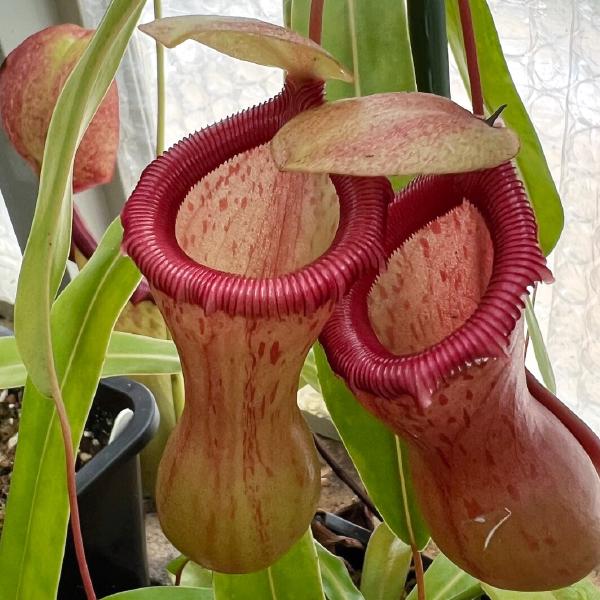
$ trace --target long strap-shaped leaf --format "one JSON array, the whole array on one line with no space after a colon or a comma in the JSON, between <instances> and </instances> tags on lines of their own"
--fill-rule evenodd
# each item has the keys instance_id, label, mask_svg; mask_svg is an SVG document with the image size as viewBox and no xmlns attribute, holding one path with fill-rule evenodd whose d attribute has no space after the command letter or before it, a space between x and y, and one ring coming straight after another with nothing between
<instances>
[{"instance_id":1,"label":"long strap-shaped leaf","mask_svg":"<svg viewBox=\"0 0 600 600\"><path fill-rule=\"evenodd\" d=\"M366 600L396 600L403 597L406 580L411 563L412 553L411 547L398 539L385 523L381 523L372 534L367 547L361 578L361 591Z\"/></svg>"},{"instance_id":2,"label":"long strap-shaped leaf","mask_svg":"<svg viewBox=\"0 0 600 600\"><path fill-rule=\"evenodd\" d=\"M25 391L15 466L13 472L5 522L0 545L0 587L2 600L54 600L58 584L68 518L68 504L65 479L64 451L54 405L28 380ZM97 251L78 277L66 288L52 308L53 348L58 376L73 435L74 446L79 442L100 374L111 332L117 317L139 281L140 275L133 263L119 252L123 230L116 220L107 231Z\"/></svg>"},{"instance_id":3,"label":"long strap-shaped leaf","mask_svg":"<svg viewBox=\"0 0 600 600\"><path fill-rule=\"evenodd\" d=\"M526 300L525 313L527 329L544 385L554 394L556 394L556 381L553 368L535 312L534 304L529 297Z\"/></svg>"},{"instance_id":4,"label":"long strap-shaped leaf","mask_svg":"<svg viewBox=\"0 0 600 600\"><path fill-rule=\"evenodd\" d=\"M122 375L172 374L181 372L181 367L175 345L172 341L120 332L112 333L101 375L103 377ZM27 379L27 372L18 352L15 337L0 338L0 389L23 387Z\"/></svg>"},{"instance_id":5,"label":"long strap-shaped leaf","mask_svg":"<svg viewBox=\"0 0 600 600\"><path fill-rule=\"evenodd\" d=\"M355 586L350 576L347 568L342 559L332 554L316 541L315 543L318 555L323 585L327 600L365 600L363 596Z\"/></svg>"},{"instance_id":6,"label":"long strap-shaped leaf","mask_svg":"<svg viewBox=\"0 0 600 600\"><path fill-rule=\"evenodd\" d=\"M350 84L331 80L327 85L327 100L334 100L347 97L367 95L380 92L409 91L416 89L415 79L408 35L405 3L397 0L378 0L376 11L372 0L337 0L324 2L322 45L327 50L345 66L352 67L354 82ZM293 0L291 18L292 28L305 36L308 31L308 20L310 9L310 0Z\"/></svg>"},{"instance_id":7,"label":"long strap-shaped leaf","mask_svg":"<svg viewBox=\"0 0 600 600\"><path fill-rule=\"evenodd\" d=\"M600 589L588 579L585 579L567 588L544 592L518 592L498 589L483 583L482 588L491 600L600 600Z\"/></svg>"},{"instance_id":8,"label":"long strap-shaped leaf","mask_svg":"<svg viewBox=\"0 0 600 600\"><path fill-rule=\"evenodd\" d=\"M481 587L478 581L455 565L445 556L440 553L435 559L425 573L425 591L427 600L452 600L460 598L462 600L473 600L481 596ZM417 600L417 591L414 587L406 599L408 600Z\"/></svg>"},{"instance_id":9,"label":"long strap-shaped leaf","mask_svg":"<svg viewBox=\"0 0 600 600\"><path fill-rule=\"evenodd\" d=\"M564 223L564 217L561 202L544 156L543 151L535 130L511 77L489 7L486 0L471 0L470 3L476 39L482 87L486 107L490 113L504 103L508 105L502 116L507 126L517 132L521 141L521 149L516 159L517 164L535 212L539 230L540 243L545 255L549 254L559 239ZM460 19L457 0L446 0L448 36L451 48L464 81L468 81L466 61L463 49Z\"/></svg>"},{"instance_id":10,"label":"long strap-shaped leaf","mask_svg":"<svg viewBox=\"0 0 600 600\"><path fill-rule=\"evenodd\" d=\"M213 600L213 593L211 589L207 588L177 587L154 587L150 588L144 588L123 592L103 598L105 600Z\"/></svg>"},{"instance_id":11,"label":"long strap-shaped leaf","mask_svg":"<svg viewBox=\"0 0 600 600\"><path fill-rule=\"evenodd\" d=\"M310 529L286 554L270 567L261 571L243 575L230 575L214 573L213 582L215 600L296 600L300 597L304 600L325 600L315 546Z\"/></svg>"},{"instance_id":12,"label":"long strap-shaped leaf","mask_svg":"<svg viewBox=\"0 0 600 600\"><path fill-rule=\"evenodd\" d=\"M50 309L64 271L70 243L70 228L72 205L71 181L73 161L76 149L113 78L144 4L144 0L113 0L102 22L80 60L68 79L59 97L50 124L44 154L36 209L19 279L15 309L15 326L20 353L33 383L43 394L50 395L53 363L50 324Z\"/></svg>"},{"instance_id":13,"label":"long strap-shaped leaf","mask_svg":"<svg viewBox=\"0 0 600 600\"><path fill-rule=\"evenodd\" d=\"M347 450L369 494L390 528L399 538L408 544L422 548L428 543L429 535L425 522L419 510L414 494L406 452L404 444L378 420L364 409L354 397L343 381L334 374L329 365L322 347L318 344L314 349L322 392L328 409Z\"/></svg>"}]
</instances>

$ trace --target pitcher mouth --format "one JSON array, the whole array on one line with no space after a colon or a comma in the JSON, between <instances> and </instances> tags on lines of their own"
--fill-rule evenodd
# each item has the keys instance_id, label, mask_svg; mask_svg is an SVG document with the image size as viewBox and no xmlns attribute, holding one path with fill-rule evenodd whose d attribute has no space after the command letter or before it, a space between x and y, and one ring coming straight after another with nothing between
<instances>
[{"instance_id":1,"label":"pitcher mouth","mask_svg":"<svg viewBox=\"0 0 600 600\"><path fill-rule=\"evenodd\" d=\"M284 123L296 114L322 102L323 82L314 82L300 86L287 80L283 91L270 101L238 114L192 135L179 142L145 169L137 186L123 210L124 250L129 254L153 287L177 300L201 306L208 313L219 311L247 317L271 317L299 313L309 314L330 301L338 301L347 291L356 278L379 267L383 256L382 235L386 207L393 195L388 181L384 178L365 178L330 175L339 200L340 215L338 228L330 247L320 256L300 269L274 277L258 278L241 276L209 267L192 260L177 243L175 228L179 209L188 193L201 179L231 158L268 142Z\"/></svg>"},{"instance_id":2,"label":"pitcher mouth","mask_svg":"<svg viewBox=\"0 0 600 600\"><path fill-rule=\"evenodd\" d=\"M387 261L411 235L457 207L466 199L479 211L489 231L493 250L492 272L488 284L474 311L463 324L439 341L420 352L398 355L391 352L378 339L368 313L367 300L377 276L370 274L358 281L339 305L325 328L321 337L333 369L356 389L389 399L410 393L421 409L425 408L431 395L447 380L473 363L506 355L509 347L511 334L521 316L525 295L535 282L553 280L537 241L537 228L532 210L513 166L508 163L496 168L466 174L425 177L417 179L389 205L385 248Z\"/></svg>"}]
</instances>

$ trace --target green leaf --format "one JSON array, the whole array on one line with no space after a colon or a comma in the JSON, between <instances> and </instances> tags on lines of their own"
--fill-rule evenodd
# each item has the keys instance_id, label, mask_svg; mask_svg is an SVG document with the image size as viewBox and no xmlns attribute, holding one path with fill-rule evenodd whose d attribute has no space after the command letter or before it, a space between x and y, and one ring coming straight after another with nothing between
<instances>
[{"instance_id":1,"label":"green leaf","mask_svg":"<svg viewBox=\"0 0 600 600\"><path fill-rule=\"evenodd\" d=\"M0 389L22 387L27 379L27 373L19 354L15 339L12 335L8 337L0 337Z\"/></svg>"},{"instance_id":2,"label":"green leaf","mask_svg":"<svg viewBox=\"0 0 600 600\"><path fill-rule=\"evenodd\" d=\"M139 335L120 332L113 332L111 338L102 372L103 377L118 375L172 374L181 372L181 366L175 344L170 340L161 339Z\"/></svg>"},{"instance_id":3,"label":"green leaf","mask_svg":"<svg viewBox=\"0 0 600 600\"><path fill-rule=\"evenodd\" d=\"M467 600L470 598L479 598L481 594L481 590L480 583L470 575L463 571L442 554L439 554L426 571L425 576L425 592L427 600L449 600L459 597L463 600ZM406 600L417 600L417 590L413 589Z\"/></svg>"},{"instance_id":4,"label":"green leaf","mask_svg":"<svg viewBox=\"0 0 600 600\"><path fill-rule=\"evenodd\" d=\"M323 396L334 423L351 458L371 498L381 513L389 527L400 539L409 544L413 543L419 548L423 548L429 540L429 535L425 521L420 512L414 493L408 463L407 451L404 443L360 404L341 379L334 374L328 363L323 348L317 344L314 349Z\"/></svg>"},{"instance_id":5,"label":"green leaf","mask_svg":"<svg viewBox=\"0 0 600 600\"><path fill-rule=\"evenodd\" d=\"M378 0L377 10L373 10L373 0L340 0L324 2L322 46L345 65L351 66L355 81L351 84L331 80L327 85L327 100L333 100L347 97L367 95L380 92L411 91L416 89L407 25L405 3L397 0ZM293 0L291 18L292 28L307 36L311 0Z\"/></svg>"},{"instance_id":6,"label":"green leaf","mask_svg":"<svg viewBox=\"0 0 600 600\"><path fill-rule=\"evenodd\" d=\"M364 600L363 596L356 587L351 579L347 569L342 560L328 551L319 543L315 542L319 559L322 580L327 600Z\"/></svg>"},{"instance_id":7,"label":"green leaf","mask_svg":"<svg viewBox=\"0 0 600 600\"><path fill-rule=\"evenodd\" d=\"M179 555L179 556L170 561L166 566L167 571L172 575L176 575L180 569L184 568L190 561L185 555Z\"/></svg>"},{"instance_id":8,"label":"green leaf","mask_svg":"<svg viewBox=\"0 0 600 600\"><path fill-rule=\"evenodd\" d=\"M320 393L321 390L318 378L318 373L313 349L311 348L308 353L301 372L300 377L299 389L307 385L308 385Z\"/></svg>"},{"instance_id":9,"label":"green leaf","mask_svg":"<svg viewBox=\"0 0 600 600\"><path fill-rule=\"evenodd\" d=\"M483 583L481 585L486 594L493 600L600 600L600 589L586 578L568 587L557 590L544 592L518 592L498 589Z\"/></svg>"},{"instance_id":10,"label":"green leaf","mask_svg":"<svg viewBox=\"0 0 600 600\"><path fill-rule=\"evenodd\" d=\"M284 24L287 28L291 27L292 1L292 0L283 0L283 6Z\"/></svg>"},{"instance_id":11,"label":"green leaf","mask_svg":"<svg viewBox=\"0 0 600 600\"><path fill-rule=\"evenodd\" d=\"M102 371L102 377L121 375L169 374L182 372L176 347L172 341L121 332L112 332ZM14 336L0 337L0 389L20 387L26 384L27 375L25 367L20 357Z\"/></svg>"},{"instance_id":12,"label":"green leaf","mask_svg":"<svg viewBox=\"0 0 600 600\"><path fill-rule=\"evenodd\" d=\"M556 394L556 382L551 361L547 352L546 346L535 313L534 307L529 296L527 296L525 314L530 341L532 345L537 363L545 386L554 394Z\"/></svg>"},{"instance_id":13,"label":"green leaf","mask_svg":"<svg viewBox=\"0 0 600 600\"><path fill-rule=\"evenodd\" d=\"M366 600L396 600L402 597L412 558L412 552L411 547L398 539L385 523L381 523L375 530L368 543L361 579L361 591Z\"/></svg>"},{"instance_id":14,"label":"green leaf","mask_svg":"<svg viewBox=\"0 0 600 600\"><path fill-rule=\"evenodd\" d=\"M214 596L213 591L209 588L177 587L157 587L153 588L144 588L118 593L104 598L103 600L213 600Z\"/></svg>"},{"instance_id":15,"label":"green leaf","mask_svg":"<svg viewBox=\"0 0 600 600\"><path fill-rule=\"evenodd\" d=\"M516 159L517 164L534 209L538 223L540 244L546 255L550 253L559 239L564 223L564 216L560 198L546 162L539 139L511 77L489 7L486 0L471 0L470 4L476 40L482 86L485 103L490 113L503 104L508 105L502 115L505 124L519 134L521 142L521 149ZM449 42L463 79L468 81L457 0L447 0L446 5Z\"/></svg>"},{"instance_id":16,"label":"green leaf","mask_svg":"<svg viewBox=\"0 0 600 600\"><path fill-rule=\"evenodd\" d=\"M297 600L300 589L303 600L324 600L323 591L317 559L317 554L310 529L287 553L269 568L253 573L238 575L228 575L214 572L213 581L215 600Z\"/></svg>"},{"instance_id":17,"label":"green leaf","mask_svg":"<svg viewBox=\"0 0 600 600\"><path fill-rule=\"evenodd\" d=\"M70 246L72 202L71 181L74 156L78 145L114 77L116 71L144 4L144 0L113 0L98 29L68 79L58 99L49 127L44 153L35 213L20 272L15 309L15 328L19 350L33 383L45 395L50 395L50 375L53 363L50 321L50 308L63 275Z\"/></svg>"},{"instance_id":18,"label":"green leaf","mask_svg":"<svg viewBox=\"0 0 600 600\"><path fill-rule=\"evenodd\" d=\"M3 531L0 543L0 586L3 600L54 600L57 590L68 519L68 504L65 479L64 452L60 430L52 401L42 395L29 379L25 389L20 426L20 433ZM117 219L108 229L97 250L81 272L67 287L54 304L51 315L56 368L72 430L74 446L78 444L99 378L111 331L118 315L139 281L140 275L132 261L121 254L122 228ZM45 549L43 560L39 560L41 549Z\"/></svg>"},{"instance_id":19,"label":"green leaf","mask_svg":"<svg viewBox=\"0 0 600 600\"><path fill-rule=\"evenodd\" d=\"M181 555L174 559L167 565L167 569L172 575L176 576L178 572L182 569L180 585L184 587L193 587L208 588L212 589L213 573L212 571L190 560L185 555ZM171 580L174 581L176 577L172 577Z\"/></svg>"}]
</instances>

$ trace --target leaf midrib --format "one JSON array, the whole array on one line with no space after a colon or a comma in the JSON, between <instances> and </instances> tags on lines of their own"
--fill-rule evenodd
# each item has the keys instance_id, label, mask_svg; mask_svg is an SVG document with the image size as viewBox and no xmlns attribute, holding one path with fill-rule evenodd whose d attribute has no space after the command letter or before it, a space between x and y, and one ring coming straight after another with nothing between
<instances>
[{"instance_id":1,"label":"leaf midrib","mask_svg":"<svg viewBox=\"0 0 600 600\"><path fill-rule=\"evenodd\" d=\"M121 257L117 254L113 259L108 267L105 271L99 285L95 287L91 302L89 303L76 338L76 342L72 347L72 351L68 362L66 366L60 386L62 392L69 378L74 356L79 346L83 331L88 321L92 306L95 306L98 296L114 266ZM39 481L42 470L40 461L40 468L38 468L35 480L34 489L32 496L33 500L30 504L30 510L28 515L25 542L19 563L20 567L17 588L17 599L19 596L23 580L25 558L29 553L31 538L29 534L31 530L32 518L37 501L39 486ZM56 417L56 411L54 408L45 436L42 455L42 461L46 460L48 442Z\"/></svg>"}]
</instances>

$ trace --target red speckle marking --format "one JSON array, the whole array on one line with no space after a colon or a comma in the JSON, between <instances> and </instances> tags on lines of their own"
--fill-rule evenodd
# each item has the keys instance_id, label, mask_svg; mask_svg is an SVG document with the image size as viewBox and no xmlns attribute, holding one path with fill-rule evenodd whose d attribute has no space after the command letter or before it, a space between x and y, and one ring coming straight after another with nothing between
<instances>
[{"instance_id":1,"label":"red speckle marking","mask_svg":"<svg viewBox=\"0 0 600 600\"><path fill-rule=\"evenodd\" d=\"M441 224L437 221L435 221L430 224L430 229L434 234L439 235L442 231Z\"/></svg>"},{"instance_id":2,"label":"red speckle marking","mask_svg":"<svg viewBox=\"0 0 600 600\"><path fill-rule=\"evenodd\" d=\"M276 341L272 344L270 351L270 360L271 364L275 365L281 355L281 352L279 348L279 343L280 342Z\"/></svg>"},{"instance_id":3,"label":"red speckle marking","mask_svg":"<svg viewBox=\"0 0 600 600\"><path fill-rule=\"evenodd\" d=\"M219 209L221 212L227 209L228 205L228 201L227 198L222 198L219 202Z\"/></svg>"},{"instance_id":4,"label":"red speckle marking","mask_svg":"<svg viewBox=\"0 0 600 600\"><path fill-rule=\"evenodd\" d=\"M262 357L264 354L265 348L265 344L264 342L260 342L258 349L258 353L259 357Z\"/></svg>"},{"instance_id":5,"label":"red speckle marking","mask_svg":"<svg viewBox=\"0 0 600 600\"><path fill-rule=\"evenodd\" d=\"M540 545L538 541L533 537L528 534L523 530L521 530L522 535L526 542L529 549L533 551L539 551L540 547Z\"/></svg>"},{"instance_id":6,"label":"red speckle marking","mask_svg":"<svg viewBox=\"0 0 600 600\"><path fill-rule=\"evenodd\" d=\"M446 405L449 401L448 397L443 394L439 394L439 401L442 406Z\"/></svg>"},{"instance_id":7,"label":"red speckle marking","mask_svg":"<svg viewBox=\"0 0 600 600\"><path fill-rule=\"evenodd\" d=\"M438 455L447 468L450 469L450 464L445 454L442 450L442 449L438 447L437 446L436 451Z\"/></svg>"},{"instance_id":8,"label":"red speckle marking","mask_svg":"<svg viewBox=\"0 0 600 600\"><path fill-rule=\"evenodd\" d=\"M463 417L465 424L466 427L469 427L471 422L470 416L467 410L465 409L463 409Z\"/></svg>"},{"instance_id":9,"label":"red speckle marking","mask_svg":"<svg viewBox=\"0 0 600 600\"><path fill-rule=\"evenodd\" d=\"M442 282L446 282L447 280L447 274L444 270L440 270L440 277Z\"/></svg>"},{"instance_id":10,"label":"red speckle marking","mask_svg":"<svg viewBox=\"0 0 600 600\"><path fill-rule=\"evenodd\" d=\"M452 446L452 442L449 437L445 434L444 433L440 433L439 435L439 439L444 443L450 446Z\"/></svg>"},{"instance_id":11,"label":"red speckle marking","mask_svg":"<svg viewBox=\"0 0 600 600\"><path fill-rule=\"evenodd\" d=\"M465 498L463 501L469 519L473 519L478 516L483 515L484 511L477 501L474 499L469 499Z\"/></svg>"},{"instance_id":12,"label":"red speckle marking","mask_svg":"<svg viewBox=\"0 0 600 600\"><path fill-rule=\"evenodd\" d=\"M430 250L430 246L428 240L424 238L419 238L419 242L422 248L424 257L426 258L430 258L430 254L431 254Z\"/></svg>"},{"instance_id":13,"label":"red speckle marking","mask_svg":"<svg viewBox=\"0 0 600 600\"><path fill-rule=\"evenodd\" d=\"M517 501L517 503L520 499L520 494L517 488L511 484L507 485L507 490L513 500Z\"/></svg>"}]
</instances>

